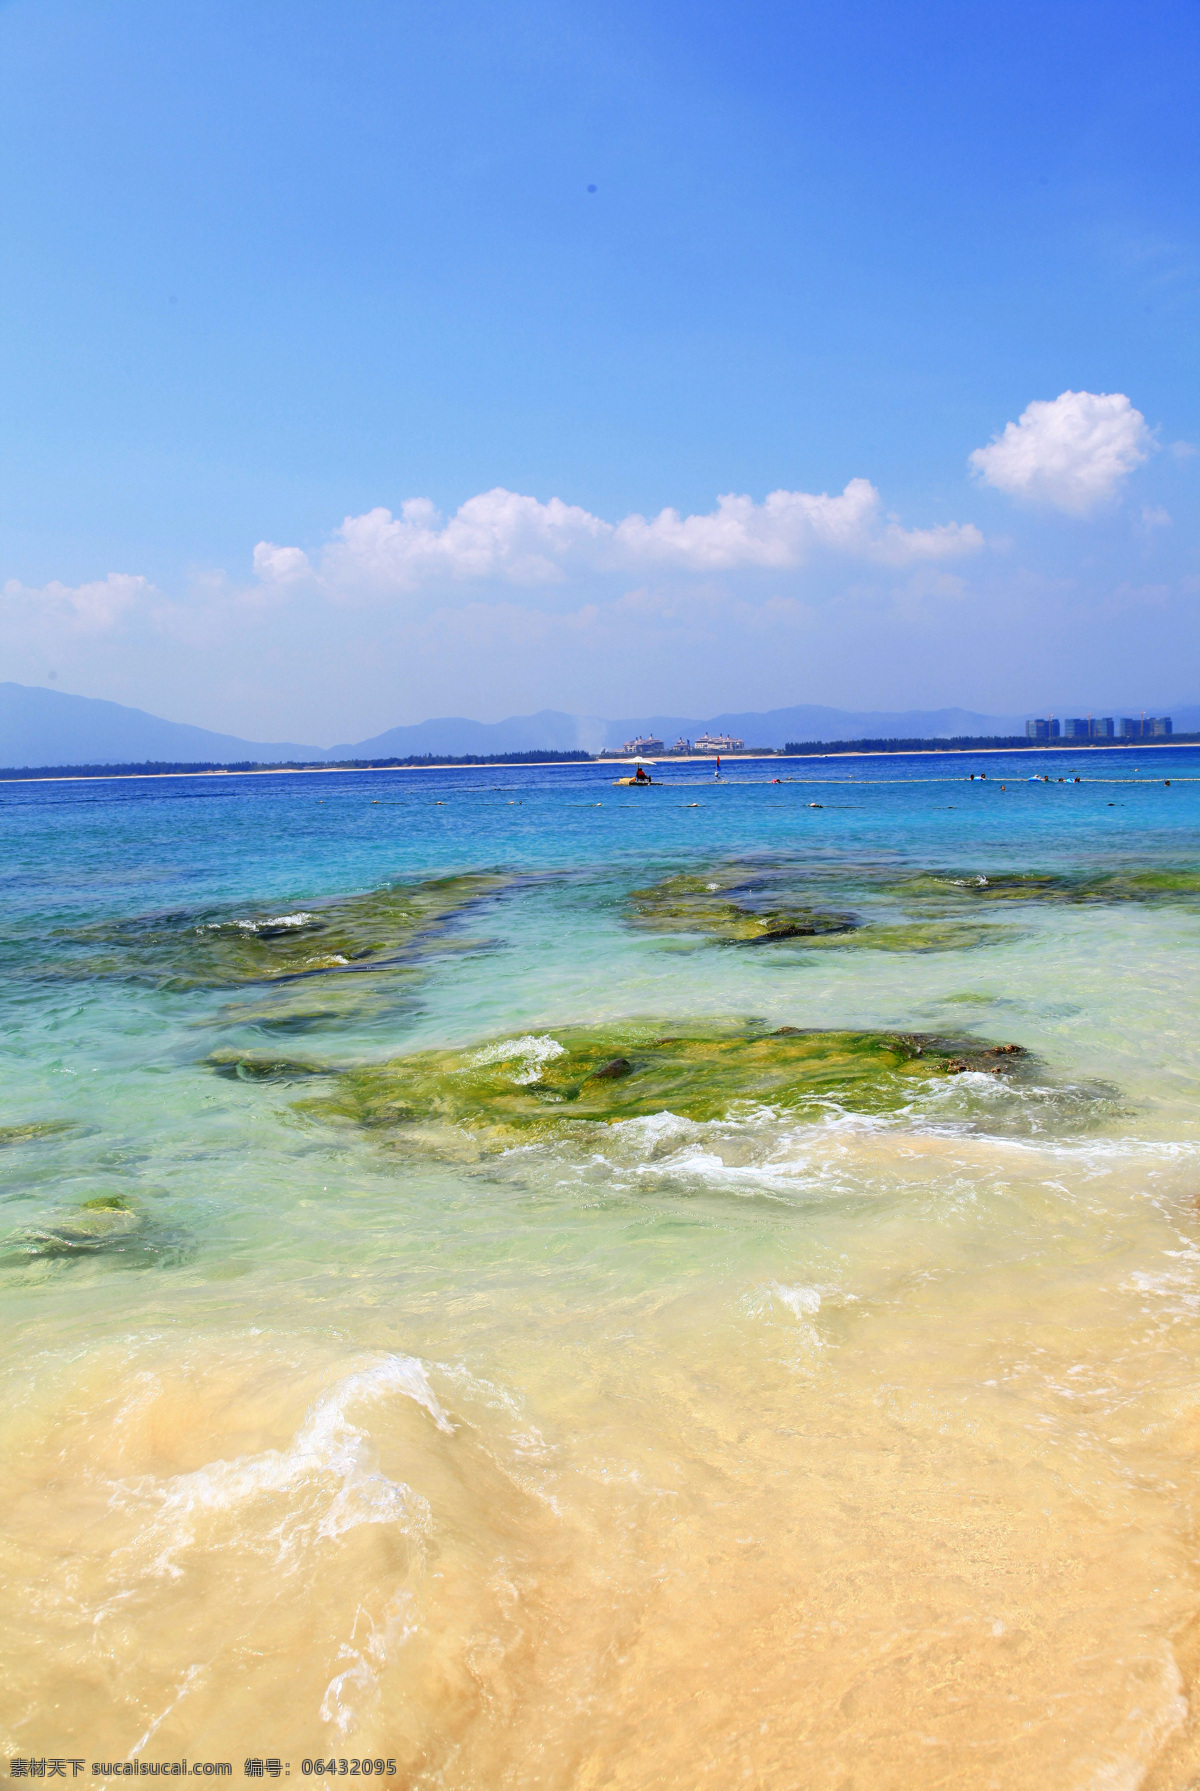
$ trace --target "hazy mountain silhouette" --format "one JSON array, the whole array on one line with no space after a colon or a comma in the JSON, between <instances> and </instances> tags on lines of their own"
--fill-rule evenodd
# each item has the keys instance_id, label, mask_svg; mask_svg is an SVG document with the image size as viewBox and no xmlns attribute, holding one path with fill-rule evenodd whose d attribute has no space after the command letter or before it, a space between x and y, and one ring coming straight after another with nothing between
<instances>
[{"instance_id":1,"label":"hazy mountain silhouette","mask_svg":"<svg viewBox=\"0 0 1200 1791\"><path fill-rule=\"evenodd\" d=\"M864 738L946 738L960 735L991 736L1023 732L1025 716L993 716L957 708L928 711L847 711L819 705L801 705L762 712L726 712L711 716L645 715L619 720L574 716L553 709L488 724L464 718L441 718L393 728L366 739L323 748L292 742L252 741L191 725L163 720L136 708L39 687L0 682L0 766L10 768L148 762L325 761L334 759L404 757L412 755L618 748L638 734L661 738L669 748L680 735L692 741L705 732L733 734L750 746L779 747L790 741L822 741ZM1176 732L1200 731L1200 705L1185 705L1153 712L1172 714Z\"/></svg>"},{"instance_id":2,"label":"hazy mountain silhouette","mask_svg":"<svg viewBox=\"0 0 1200 1791\"><path fill-rule=\"evenodd\" d=\"M312 749L288 743L254 743L191 725L166 721L143 711L101 699L87 698L39 687L0 682L0 765L11 768L76 764L114 764L153 761L188 762L310 758Z\"/></svg>"}]
</instances>

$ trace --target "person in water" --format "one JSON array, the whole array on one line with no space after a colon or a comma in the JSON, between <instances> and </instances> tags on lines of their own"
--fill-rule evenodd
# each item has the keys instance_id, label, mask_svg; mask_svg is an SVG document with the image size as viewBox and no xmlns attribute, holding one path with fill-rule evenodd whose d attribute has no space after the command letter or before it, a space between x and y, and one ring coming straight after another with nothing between
<instances>
[{"instance_id":1,"label":"person in water","mask_svg":"<svg viewBox=\"0 0 1200 1791\"><path fill-rule=\"evenodd\" d=\"M652 781L648 777L644 769L639 765L636 770L635 777L635 782L643 783Z\"/></svg>"}]
</instances>

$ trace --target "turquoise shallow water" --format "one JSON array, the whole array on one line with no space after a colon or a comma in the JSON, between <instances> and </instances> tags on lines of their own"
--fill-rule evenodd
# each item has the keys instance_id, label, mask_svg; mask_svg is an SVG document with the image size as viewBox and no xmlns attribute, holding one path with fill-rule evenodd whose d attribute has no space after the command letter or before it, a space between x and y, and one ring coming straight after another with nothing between
<instances>
[{"instance_id":1,"label":"turquoise shallow water","mask_svg":"<svg viewBox=\"0 0 1200 1791\"><path fill-rule=\"evenodd\" d=\"M1200 1587L1195 1565L1200 894L1200 752L1171 750L737 764L718 783L700 766L664 766L662 788L623 791L597 766L2 785L4 1072L0 1288L6 1608L0 1735L12 1754L196 1759L382 1757L405 1784L1186 1785L1196 1767L1190 1705ZM702 1119L662 1110L501 1141L355 1125L326 1106L340 1075L403 1055L517 1041L511 1076L535 1077L555 1028L643 1019L687 1027L887 1029L1023 1047L1021 1074L918 1079L881 1107L836 1092L802 1113L744 1096ZM481 874L375 961L333 948L281 982L212 970L206 938L295 933L348 898ZM854 932L734 945L695 928L639 925L631 894L684 874L749 908L791 900L854 918ZM1009 872L1050 878L999 895Z\"/></svg>"}]
</instances>

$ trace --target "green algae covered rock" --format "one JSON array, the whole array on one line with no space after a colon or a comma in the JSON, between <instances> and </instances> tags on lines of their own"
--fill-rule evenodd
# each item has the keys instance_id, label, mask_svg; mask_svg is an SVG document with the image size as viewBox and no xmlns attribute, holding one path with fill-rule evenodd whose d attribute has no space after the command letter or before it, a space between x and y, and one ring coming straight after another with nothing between
<instances>
[{"instance_id":1,"label":"green algae covered rock","mask_svg":"<svg viewBox=\"0 0 1200 1791\"><path fill-rule=\"evenodd\" d=\"M26 1234L24 1254L47 1258L97 1254L112 1251L125 1251L134 1243L145 1222L144 1216L123 1196L110 1195L90 1198L72 1213L55 1222L33 1229Z\"/></svg>"},{"instance_id":2,"label":"green algae covered rock","mask_svg":"<svg viewBox=\"0 0 1200 1791\"><path fill-rule=\"evenodd\" d=\"M61 1135L78 1129L76 1122L64 1120L49 1120L4 1126L0 1126L0 1149Z\"/></svg>"},{"instance_id":3,"label":"green algae covered rock","mask_svg":"<svg viewBox=\"0 0 1200 1791\"><path fill-rule=\"evenodd\" d=\"M325 975L351 975L417 961L446 946L441 935L469 908L509 887L513 879L497 873L473 873L402 884L299 906L285 912L191 913L151 916L104 924L74 934L70 944L83 955L77 967L91 974L127 975L169 988L234 987Z\"/></svg>"},{"instance_id":4,"label":"green algae covered rock","mask_svg":"<svg viewBox=\"0 0 1200 1791\"><path fill-rule=\"evenodd\" d=\"M102 1268L138 1270L165 1266L183 1261L194 1247L193 1241L179 1225L162 1221L135 1199L115 1192L94 1196L71 1208L48 1216L13 1236L0 1249L0 1269L42 1272L90 1263Z\"/></svg>"},{"instance_id":5,"label":"green algae covered rock","mask_svg":"<svg viewBox=\"0 0 1200 1791\"><path fill-rule=\"evenodd\" d=\"M323 1066L302 1061L227 1049L213 1052L204 1060L206 1065L223 1078L253 1083L292 1083L332 1073Z\"/></svg>"},{"instance_id":6,"label":"green algae covered rock","mask_svg":"<svg viewBox=\"0 0 1200 1791\"><path fill-rule=\"evenodd\" d=\"M720 1119L766 1104L787 1111L817 1110L828 1101L862 1111L893 1111L910 1101L921 1083L975 1069L1000 1074L1018 1073L1026 1054L1016 1045L995 1046L928 1035L704 1024L689 1021L673 1025L649 1022L558 1028L461 1050L420 1052L380 1065L346 1071L331 1094L296 1104L303 1113L380 1131L393 1143L445 1149L455 1134L477 1152L505 1148L570 1125L609 1123L667 1112L696 1121Z\"/></svg>"},{"instance_id":7,"label":"green algae covered rock","mask_svg":"<svg viewBox=\"0 0 1200 1791\"><path fill-rule=\"evenodd\" d=\"M822 886L829 874L790 867L763 866L749 872L745 866L729 865L695 873L682 873L630 894L628 919L637 927L662 933L698 933L725 945L753 945L790 940L837 950L847 948L899 952L932 952L968 949L1012 938L1011 930L937 912L913 918L905 914L895 920L877 921L821 901ZM925 902L922 906L944 909L944 902Z\"/></svg>"},{"instance_id":8,"label":"green algae covered rock","mask_svg":"<svg viewBox=\"0 0 1200 1791\"><path fill-rule=\"evenodd\" d=\"M883 864L816 864L762 859L733 861L672 875L630 894L626 916L633 926L660 933L694 934L725 945L749 945L791 940L812 948L912 952L951 951L1001 943L1015 937L1010 925L989 925L981 919L981 910L1013 911L1033 905L1200 904L1200 871L1184 868L1117 867L1066 871L966 871L913 869Z\"/></svg>"},{"instance_id":9,"label":"green algae covered rock","mask_svg":"<svg viewBox=\"0 0 1200 1791\"><path fill-rule=\"evenodd\" d=\"M933 917L893 922L865 922L852 936L830 940L831 947L900 953L927 953L967 950L1011 941L1024 935L1010 925L991 925L971 919Z\"/></svg>"},{"instance_id":10,"label":"green algae covered rock","mask_svg":"<svg viewBox=\"0 0 1200 1791\"><path fill-rule=\"evenodd\" d=\"M772 899L770 886L761 887L741 869L727 867L709 872L676 874L646 888L633 891L630 900L629 918L634 925L657 932L700 932L724 944L747 945L852 932L859 924L854 914L817 907L800 901Z\"/></svg>"},{"instance_id":11,"label":"green algae covered rock","mask_svg":"<svg viewBox=\"0 0 1200 1791\"><path fill-rule=\"evenodd\" d=\"M1069 905L1170 902L1188 904L1200 903L1200 871L1186 868L1122 868L1061 871L1007 871L983 873L922 872L896 878L890 888L899 899L943 906L950 904L997 904L1028 902Z\"/></svg>"}]
</instances>

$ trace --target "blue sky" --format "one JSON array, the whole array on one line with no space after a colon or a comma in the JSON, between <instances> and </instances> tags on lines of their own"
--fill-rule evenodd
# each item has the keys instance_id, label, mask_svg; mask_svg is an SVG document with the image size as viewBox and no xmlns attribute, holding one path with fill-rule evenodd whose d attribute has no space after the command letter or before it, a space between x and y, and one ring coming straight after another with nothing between
<instances>
[{"instance_id":1,"label":"blue sky","mask_svg":"<svg viewBox=\"0 0 1200 1791\"><path fill-rule=\"evenodd\" d=\"M1200 13L1190 5L625 5L145 4L10 0L0 8L5 209L0 344L0 676L103 696L255 737L347 738L443 712L492 718L544 705L591 713L695 712L813 701L868 708L959 704L1000 712L1200 700L1197 358ZM1012 424L1008 447L970 463Z\"/></svg>"}]
</instances>

